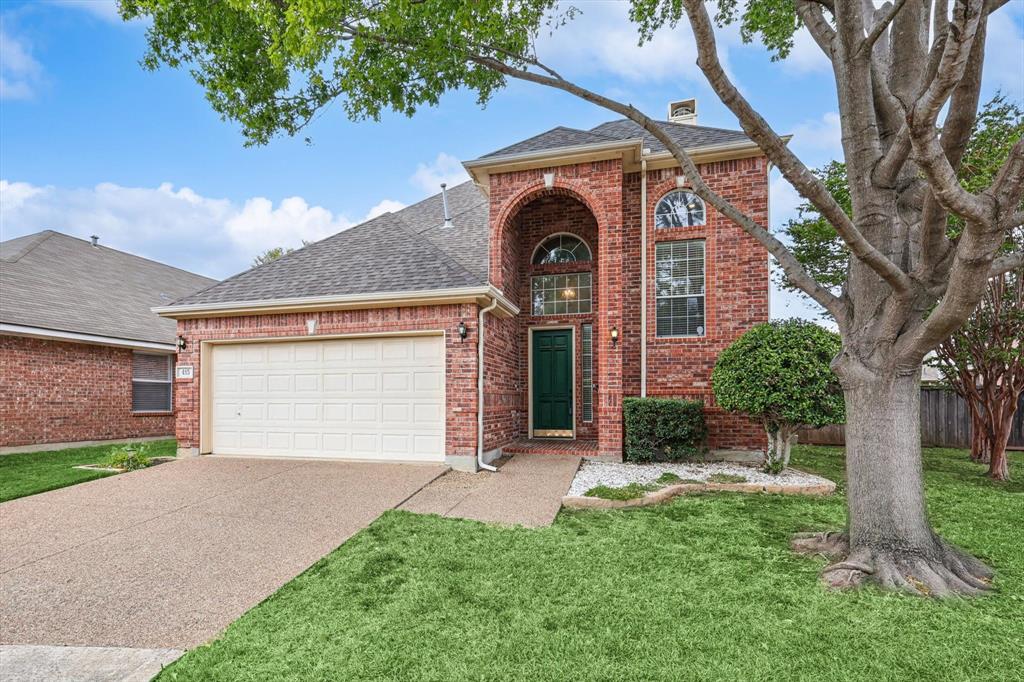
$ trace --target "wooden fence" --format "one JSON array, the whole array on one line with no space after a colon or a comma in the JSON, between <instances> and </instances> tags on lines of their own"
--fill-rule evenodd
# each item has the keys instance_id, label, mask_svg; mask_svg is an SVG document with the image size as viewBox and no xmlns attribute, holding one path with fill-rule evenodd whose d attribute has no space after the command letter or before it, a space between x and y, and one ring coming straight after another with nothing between
<instances>
[{"instance_id":1,"label":"wooden fence","mask_svg":"<svg viewBox=\"0 0 1024 682\"><path fill-rule=\"evenodd\" d=\"M927 447L949 447L968 448L970 444L970 418L965 401L954 393L940 388L923 387L921 397L921 416L922 444ZM800 432L799 442L807 444L834 445L841 445L845 443L844 425L833 425L817 429L805 429ZM1024 449L1024 396L1023 394L1015 416L1008 444L1010 449Z\"/></svg>"}]
</instances>

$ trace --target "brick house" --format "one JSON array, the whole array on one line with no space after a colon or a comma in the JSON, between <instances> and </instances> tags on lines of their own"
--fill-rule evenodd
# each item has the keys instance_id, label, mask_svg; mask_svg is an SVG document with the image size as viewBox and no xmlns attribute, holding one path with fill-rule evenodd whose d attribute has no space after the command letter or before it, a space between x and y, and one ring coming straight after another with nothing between
<instances>
[{"instance_id":1,"label":"brick house","mask_svg":"<svg viewBox=\"0 0 1024 682\"><path fill-rule=\"evenodd\" d=\"M216 281L159 263L50 230L0 242L0 447L3 451L86 442L168 436L174 433L171 377L176 346L176 323L153 314L150 307L167 303L212 284Z\"/></svg>"},{"instance_id":2,"label":"brick house","mask_svg":"<svg viewBox=\"0 0 1024 682\"><path fill-rule=\"evenodd\" d=\"M399 211L388 213L157 310L176 320L186 344L177 361L192 368L194 378L176 382L177 435L182 452L443 462L472 471L503 453L571 450L591 456L622 457L622 398L641 395L697 398L706 401L712 449L762 448L764 434L751 422L715 408L709 377L718 353L752 325L768 320L769 264L766 250L693 194L665 148L629 120L617 120L586 130L559 127L464 164L473 180ZM742 132L696 126L692 100L669 108L684 113L661 124L694 156L708 184L765 225L768 220L768 160Z\"/></svg>"}]
</instances>

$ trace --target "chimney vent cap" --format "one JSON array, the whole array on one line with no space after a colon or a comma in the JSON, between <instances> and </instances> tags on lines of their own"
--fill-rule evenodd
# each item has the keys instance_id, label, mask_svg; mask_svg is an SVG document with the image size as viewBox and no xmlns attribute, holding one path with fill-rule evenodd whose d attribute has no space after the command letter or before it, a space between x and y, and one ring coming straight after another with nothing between
<instances>
[{"instance_id":1,"label":"chimney vent cap","mask_svg":"<svg viewBox=\"0 0 1024 682\"><path fill-rule=\"evenodd\" d=\"M696 98L689 98L670 102L668 106L668 120L671 122L693 125L697 125L697 102Z\"/></svg>"}]
</instances>

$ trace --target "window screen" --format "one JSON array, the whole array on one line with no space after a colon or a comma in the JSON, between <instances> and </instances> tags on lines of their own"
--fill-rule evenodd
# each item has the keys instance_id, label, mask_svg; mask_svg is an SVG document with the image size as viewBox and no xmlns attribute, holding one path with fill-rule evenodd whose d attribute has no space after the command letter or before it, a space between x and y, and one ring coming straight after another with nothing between
<instances>
[{"instance_id":1,"label":"window screen","mask_svg":"<svg viewBox=\"0 0 1024 682\"><path fill-rule=\"evenodd\" d=\"M705 240L685 240L683 241L659 242L656 246L656 332L658 337L681 336L703 336L705 332Z\"/></svg>"},{"instance_id":2,"label":"window screen","mask_svg":"<svg viewBox=\"0 0 1024 682\"><path fill-rule=\"evenodd\" d=\"M172 368L173 356L143 353L135 352L133 356L132 391L132 411L137 412L145 412L168 411L172 410Z\"/></svg>"},{"instance_id":3,"label":"window screen","mask_svg":"<svg viewBox=\"0 0 1024 682\"><path fill-rule=\"evenodd\" d=\"M587 422L593 422L593 356L592 333L592 325L584 324L581 331L582 377L582 392L581 401L582 421Z\"/></svg>"}]
</instances>

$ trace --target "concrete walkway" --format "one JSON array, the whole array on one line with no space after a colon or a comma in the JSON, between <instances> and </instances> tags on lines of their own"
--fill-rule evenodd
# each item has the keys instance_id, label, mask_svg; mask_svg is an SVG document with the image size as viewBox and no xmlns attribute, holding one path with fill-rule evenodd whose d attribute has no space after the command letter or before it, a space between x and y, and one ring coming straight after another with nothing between
<instances>
[{"instance_id":1,"label":"concrete walkway","mask_svg":"<svg viewBox=\"0 0 1024 682\"><path fill-rule=\"evenodd\" d=\"M207 641L242 614L386 511L396 507L446 470L440 466L218 458L206 457L182 460L0 504L0 644L66 645L152 649L187 649Z\"/></svg>"},{"instance_id":2,"label":"concrete walkway","mask_svg":"<svg viewBox=\"0 0 1024 682\"><path fill-rule=\"evenodd\" d=\"M100 647L70 647L27 645L0 645L0 679L22 682L52 682L56 680L63 682L148 682L166 666L182 655L184 651L173 649L143 649Z\"/></svg>"},{"instance_id":3,"label":"concrete walkway","mask_svg":"<svg viewBox=\"0 0 1024 682\"><path fill-rule=\"evenodd\" d=\"M581 462L581 457L570 455L544 455L530 454L515 456L503 463L497 473L484 472L473 474L452 471L429 484L399 507L404 510L453 518L462 518L494 523L532 527L548 526L553 522Z\"/></svg>"}]
</instances>

